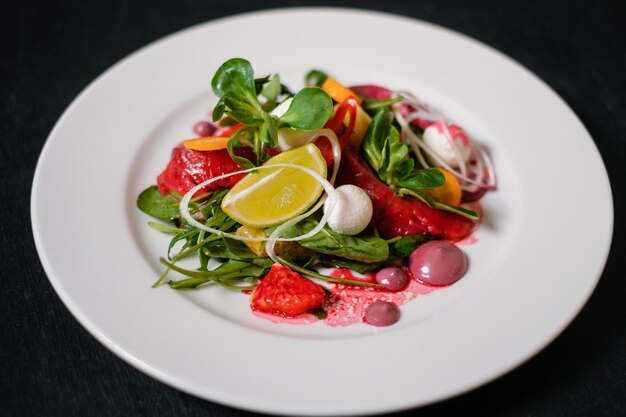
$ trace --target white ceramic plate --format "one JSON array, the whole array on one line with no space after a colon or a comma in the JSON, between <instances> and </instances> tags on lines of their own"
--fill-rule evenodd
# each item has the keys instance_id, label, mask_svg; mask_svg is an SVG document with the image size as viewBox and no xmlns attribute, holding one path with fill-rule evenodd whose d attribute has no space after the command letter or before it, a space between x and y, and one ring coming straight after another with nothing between
<instances>
[{"instance_id":1,"label":"white ceramic plate","mask_svg":"<svg viewBox=\"0 0 626 417\"><path fill-rule=\"evenodd\" d=\"M240 408L283 414L369 414L418 406L448 398L492 380L525 361L556 337L581 309L601 275L610 244L613 218L611 194L605 170L590 136L566 104L534 75L497 52L459 34L422 22L372 12L329 9L291 9L249 14L210 22L167 37L126 58L92 83L69 107L50 134L39 161L32 191L32 222L38 251L50 281L71 312L99 341L129 363L161 381L197 396ZM300 88L304 73L313 67L325 69L347 84L374 83L410 90L443 111L489 148L499 174L500 190L485 197L485 222L477 234L478 243L465 247L472 265L466 277L454 286L417 299L402 307L402 321L386 329L359 325L343 328L274 324L251 315L245 297L214 288L188 292L149 288L161 270L157 260L166 248L167 238L146 227L147 218L134 207L138 192L152 183L166 164L171 147L190 134L192 123L205 117L215 100L210 91L210 78L221 63L235 55L250 59L259 76L278 71L289 86Z\"/></svg>"}]
</instances>

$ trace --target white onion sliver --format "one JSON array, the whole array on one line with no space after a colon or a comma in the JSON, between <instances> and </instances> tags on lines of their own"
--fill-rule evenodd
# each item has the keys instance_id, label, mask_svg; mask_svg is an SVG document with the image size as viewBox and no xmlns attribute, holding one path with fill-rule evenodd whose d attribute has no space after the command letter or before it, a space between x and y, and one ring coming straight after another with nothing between
<instances>
[{"instance_id":1,"label":"white onion sliver","mask_svg":"<svg viewBox=\"0 0 626 417\"><path fill-rule=\"evenodd\" d=\"M324 204L325 198L321 198L318 203L306 212L289 220L278 227L267 239L265 250L269 257L276 262L278 261L274 248L277 241L284 241L287 239L280 239L280 235L289 228L314 213ZM339 145L338 139L336 135L331 129L324 128L318 130L308 141L309 143L322 136L327 137L331 144L333 152L333 171L329 183L334 184L341 160L342 151ZM330 214L325 212L316 228L299 239L300 240L314 235L324 227ZM335 199L329 203L333 208Z\"/></svg>"},{"instance_id":2,"label":"white onion sliver","mask_svg":"<svg viewBox=\"0 0 626 417\"><path fill-rule=\"evenodd\" d=\"M470 154L476 162L476 167L469 166L462 161L458 147L459 145L452 141L457 151L457 158L459 165L458 169L452 167L444 161L410 128L409 123L418 118L426 120L426 118L423 111L419 109L405 116L400 110L400 104L394 104L392 108L396 119L400 125L403 135L403 140L411 146L421 165L427 168L431 167L424 157L421 151L425 153L440 166L454 174L460 181L461 189L470 190L474 186L481 188L496 189L495 172L491 161L485 151L474 141L470 141ZM416 108L420 107L423 109L425 106L416 98L410 94L402 94L406 97L410 97L407 103ZM451 134L445 125L446 121L442 116L437 121L443 121L445 136L451 139ZM488 182L485 184L485 175L483 167L486 167L488 172ZM468 168L473 168L472 172L468 172ZM475 179L469 176L475 174Z\"/></svg>"},{"instance_id":3,"label":"white onion sliver","mask_svg":"<svg viewBox=\"0 0 626 417\"><path fill-rule=\"evenodd\" d=\"M270 258L276 262L278 262L274 249L276 241L288 241L291 239L280 239L280 235L292 226L316 212L325 203L325 198L321 198L310 210L285 222L279 226L267 237L267 241L265 247L266 252ZM326 213L324 213L317 226L306 234L298 237L298 241L313 236L316 234L325 226L337 199L331 199L329 204L330 210ZM333 193L328 195L333 195L337 192L333 191Z\"/></svg>"},{"instance_id":4,"label":"white onion sliver","mask_svg":"<svg viewBox=\"0 0 626 417\"><path fill-rule=\"evenodd\" d=\"M330 183L334 184L341 160L342 151L339 145L338 139L335 133L330 129L326 128L322 128L317 130L313 136L306 142L311 143L316 139L320 137L327 137L331 144L333 152L333 171L330 179Z\"/></svg>"},{"instance_id":5,"label":"white onion sliver","mask_svg":"<svg viewBox=\"0 0 626 417\"><path fill-rule=\"evenodd\" d=\"M312 170L308 168L293 164L271 164L273 165L261 166L224 174L205 181L195 186L184 195L179 204L179 210L182 217L190 224L202 230L221 236L242 241L267 241L270 237L245 237L230 233L224 232L214 228L209 227L197 221L189 212L189 203L192 197L197 191L214 182L235 175L243 173L247 173L258 170L280 167L298 169L308 174L318 181L324 188L326 194L330 196L336 193L333 185L324 178ZM276 238L275 241L296 241L308 238L316 234L324 227L326 218L322 217L322 221L312 230L305 234L291 238ZM309 210L304 214L311 215L313 211ZM301 215L296 217L300 217L305 218ZM319 201L317 207L319 210Z\"/></svg>"},{"instance_id":6,"label":"white onion sliver","mask_svg":"<svg viewBox=\"0 0 626 417\"><path fill-rule=\"evenodd\" d=\"M430 121L434 122L439 121L442 119L438 117L433 115L432 114L422 110L417 110L405 116L404 116L407 123L410 123L417 119L427 120Z\"/></svg>"}]
</instances>

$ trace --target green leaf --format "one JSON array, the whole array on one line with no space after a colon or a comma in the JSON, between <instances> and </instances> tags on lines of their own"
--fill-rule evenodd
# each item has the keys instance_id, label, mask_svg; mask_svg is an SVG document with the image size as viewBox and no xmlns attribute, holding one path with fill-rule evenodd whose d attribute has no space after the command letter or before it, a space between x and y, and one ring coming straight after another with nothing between
<instances>
[{"instance_id":1,"label":"green leaf","mask_svg":"<svg viewBox=\"0 0 626 417\"><path fill-rule=\"evenodd\" d=\"M140 210L149 215L160 220L171 220L180 217L180 213L177 201L169 195L164 196L158 191L158 187L155 185L144 190L139 196L137 200L137 206Z\"/></svg>"},{"instance_id":2,"label":"green leaf","mask_svg":"<svg viewBox=\"0 0 626 417\"><path fill-rule=\"evenodd\" d=\"M169 281L169 287L176 289L190 289L206 283L213 282L220 284L221 281L251 277L260 277L264 275L269 271L269 267L260 266L250 262L235 260L228 260L214 270L208 271L194 271L181 268L161 258L161 262L169 268L191 278L178 281ZM236 287L231 285L226 285L231 289L242 290L247 288Z\"/></svg>"},{"instance_id":3,"label":"green leaf","mask_svg":"<svg viewBox=\"0 0 626 417\"><path fill-rule=\"evenodd\" d=\"M265 113L257 102L251 102L245 97L229 92L221 98L220 103L223 102L225 106L225 112L228 113L228 116L241 123L249 125L259 124L263 122L263 114Z\"/></svg>"},{"instance_id":4,"label":"green leaf","mask_svg":"<svg viewBox=\"0 0 626 417\"><path fill-rule=\"evenodd\" d=\"M189 229L182 232L172 237L168 246L167 253L167 257L171 260L179 256L171 257L171 251L177 242L184 240L187 242L183 246L183 250L188 247L190 244L199 233L201 229L192 228L194 229Z\"/></svg>"},{"instance_id":5,"label":"green leaf","mask_svg":"<svg viewBox=\"0 0 626 417\"><path fill-rule=\"evenodd\" d=\"M403 179L407 175L412 172L415 163L409 156L409 149L407 145L401 142L399 131L392 125L393 115L382 107L375 115L364 137L363 144L363 150L365 158L381 179L389 185L394 186Z\"/></svg>"},{"instance_id":6,"label":"green leaf","mask_svg":"<svg viewBox=\"0 0 626 417\"><path fill-rule=\"evenodd\" d=\"M216 122L220 120L224 114L226 110L226 108L225 99L222 97L213 109L212 114L212 118L213 122Z\"/></svg>"},{"instance_id":7,"label":"green leaf","mask_svg":"<svg viewBox=\"0 0 626 417\"><path fill-rule=\"evenodd\" d=\"M399 188L397 191L400 196L409 195L417 198L428 206L434 208L436 201L429 195L417 189Z\"/></svg>"},{"instance_id":8,"label":"green leaf","mask_svg":"<svg viewBox=\"0 0 626 417\"><path fill-rule=\"evenodd\" d=\"M312 237L297 241L301 246L322 253L353 260L372 263L387 260L389 253L388 245L384 239L376 236L366 236L362 235L354 236L349 236L338 233L326 226L322 230ZM319 222L313 218L309 217L288 229L281 237L293 237L307 233L313 229Z\"/></svg>"},{"instance_id":9,"label":"green leaf","mask_svg":"<svg viewBox=\"0 0 626 417\"><path fill-rule=\"evenodd\" d=\"M160 223L149 221L148 224L149 226L158 231L164 233L173 234L177 234L186 231L187 229L180 228L167 225Z\"/></svg>"},{"instance_id":10,"label":"green leaf","mask_svg":"<svg viewBox=\"0 0 626 417\"><path fill-rule=\"evenodd\" d=\"M358 261L337 257L330 255L323 255L320 259L320 263L324 265L342 268L346 268L359 273L364 274L374 270L381 266L383 262L378 262L370 263Z\"/></svg>"},{"instance_id":11,"label":"green leaf","mask_svg":"<svg viewBox=\"0 0 626 417\"><path fill-rule=\"evenodd\" d=\"M405 99L401 95L393 98L387 99L378 100L370 99L364 99L362 106L365 110L377 110L384 107L387 107L400 102Z\"/></svg>"},{"instance_id":12,"label":"green leaf","mask_svg":"<svg viewBox=\"0 0 626 417\"><path fill-rule=\"evenodd\" d=\"M219 126L224 127L226 128L231 127L237 124L237 121L229 117L223 117L223 118L219 120Z\"/></svg>"},{"instance_id":13,"label":"green leaf","mask_svg":"<svg viewBox=\"0 0 626 417\"><path fill-rule=\"evenodd\" d=\"M390 126L389 135L385 143L385 149L384 154L386 155L385 160L386 165L382 178L390 184L393 185L400 179L397 172L404 161L408 160L408 147L400 141L400 136L398 131L394 126Z\"/></svg>"},{"instance_id":14,"label":"green leaf","mask_svg":"<svg viewBox=\"0 0 626 417\"><path fill-rule=\"evenodd\" d=\"M217 71L213 78L211 83L214 93L221 98L213 111L212 117L214 121L218 120L226 113L229 117L238 121L244 124L259 124L263 122L262 116L264 112L258 100L256 90L253 70L251 65L247 60L239 58L234 58L225 62Z\"/></svg>"},{"instance_id":15,"label":"green leaf","mask_svg":"<svg viewBox=\"0 0 626 417\"><path fill-rule=\"evenodd\" d=\"M376 172L380 172L384 165L384 157L383 153L385 148L385 143L389 134L389 130L391 125L391 115L383 109L380 109L374 116L364 136L362 145L365 158L370 165Z\"/></svg>"},{"instance_id":16,"label":"green leaf","mask_svg":"<svg viewBox=\"0 0 626 417\"><path fill-rule=\"evenodd\" d=\"M392 124L392 116L385 109L380 109L374 117L364 137L363 144L363 151L365 158L381 179L391 187L399 186L411 189L432 188L445 184L445 178L441 172L435 168L420 170L415 170L415 161L410 155L408 146L401 142L399 131Z\"/></svg>"},{"instance_id":17,"label":"green leaf","mask_svg":"<svg viewBox=\"0 0 626 417\"><path fill-rule=\"evenodd\" d=\"M321 87L328 77L324 72L317 70L311 70L310 72L306 74L305 79L305 84L308 86L314 86Z\"/></svg>"},{"instance_id":18,"label":"green leaf","mask_svg":"<svg viewBox=\"0 0 626 417\"><path fill-rule=\"evenodd\" d=\"M208 269L208 265L210 260L210 256L208 256L203 250L201 246L197 251L199 263L200 263L200 266L198 270L203 271L209 270ZM199 234L197 240L197 244L198 244L204 241L206 233L206 231L202 230Z\"/></svg>"},{"instance_id":19,"label":"green leaf","mask_svg":"<svg viewBox=\"0 0 626 417\"><path fill-rule=\"evenodd\" d=\"M397 169L397 176L400 178L405 178L409 177L415 166L415 160L412 158L408 158L399 165Z\"/></svg>"},{"instance_id":20,"label":"green leaf","mask_svg":"<svg viewBox=\"0 0 626 417\"><path fill-rule=\"evenodd\" d=\"M260 93L264 97L269 101L275 101L280 94L282 90L282 86L280 80L279 74L274 74L264 86Z\"/></svg>"},{"instance_id":21,"label":"green leaf","mask_svg":"<svg viewBox=\"0 0 626 417\"><path fill-rule=\"evenodd\" d=\"M254 79L255 88L255 92L257 96L261 94L261 92L263 89L264 85L268 83L270 80L270 76L268 75L263 77Z\"/></svg>"},{"instance_id":22,"label":"green leaf","mask_svg":"<svg viewBox=\"0 0 626 417\"><path fill-rule=\"evenodd\" d=\"M231 138L227 143L227 149L232 160L244 169L254 168L254 164L246 158L238 156L234 152L234 148L237 147L248 146L252 142L254 137L252 128L245 126L236 131Z\"/></svg>"},{"instance_id":23,"label":"green leaf","mask_svg":"<svg viewBox=\"0 0 626 417\"><path fill-rule=\"evenodd\" d=\"M429 188L434 188L442 186L445 184L445 177L437 168L430 168L429 169L414 171L409 177L402 180L397 184L401 186L412 189Z\"/></svg>"},{"instance_id":24,"label":"green leaf","mask_svg":"<svg viewBox=\"0 0 626 417\"><path fill-rule=\"evenodd\" d=\"M401 195L410 195L415 197L429 206L438 209L451 212L473 220L478 220L480 217L478 213L472 210L460 207L454 206L449 205L435 200L424 192L417 189L401 188L396 191Z\"/></svg>"},{"instance_id":25,"label":"green leaf","mask_svg":"<svg viewBox=\"0 0 626 417\"><path fill-rule=\"evenodd\" d=\"M203 247L203 252L208 255L213 257L225 259L246 260L260 258L246 246L243 242L222 237L219 239L211 242Z\"/></svg>"},{"instance_id":26,"label":"green leaf","mask_svg":"<svg viewBox=\"0 0 626 417\"><path fill-rule=\"evenodd\" d=\"M480 217L478 213L472 210L461 207L455 206L450 205L436 201L435 204L435 208L454 213L468 218L472 220L478 220Z\"/></svg>"},{"instance_id":27,"label":"green leaf","mask_svg":"<svg viewBox=\"0 0 626 417\"><path fill-rule=\"evenodd\" d=\"M259 137L262 142L266 144L270 147L276 147L278 140L278 118L268 113L263 113L264 122L259 131Z\"/></svg>"},{"instance_id":28,"label":"green leaf","mask_svg":"<svg viewBox=\"0 0 626 417\"><path fill-rule=\"evenodd\" d=\"M327 317L327 313L321 306L310 312L312 314L317 318L321 320L323 320Z\"/></svg>"},{"instance_id":29,"label":"green leaf","mask_svg":"<svg viewBox=\"0 0 626 417\"><path fill-rule=\"evenodd\" d=\"M333 107L332 100L327 92L317 87L306 87L299 91L294 97L287 111L280 119L281 122L293 128L300 130L314 130L322 127L330 117L333 111Z\"/></svg>"},{"instance_id":30,"label":"green leaf","mask_svg":"<svg viewBox=\"0 0 626 417\"><path fill-rule=\"evenodd\" d=\"M428 241L433 239L432 237L424 234L416 234L414 235L407 235L402 237L390 244L390 250L392 258L405 258L409 256L416 248L420 246L424 243Z\"/></svg>"},{"instance_id":31,"label":"green leaf","mask_svg":"<svg viewBox=\"0 0 626 417\"><path fill-rule=\"evenodd\" d=\"M321 274L318 271L305 268L292 261L278 256L277 258L279 262L283 265L288 267L294 271L306 276L332 282L354 285L369 287L380 287L381 285L376 283L366 282L361 281L357 280L333 277Z\"/></svg>"},{"instance_id":32,"label":"green leaf","mask_svg":"<svg viewBox=\"0 0 626 417\"><path fill-rule=\"evenodd\" d=\"M254 71L249 61L241 58L234 58L224 62L217 71L212 80L211 84L213 91L219 98L229 93L233 93L242 96L251 96L256 97L256 93L254 79Z\"/></svg>"}]
</instances>

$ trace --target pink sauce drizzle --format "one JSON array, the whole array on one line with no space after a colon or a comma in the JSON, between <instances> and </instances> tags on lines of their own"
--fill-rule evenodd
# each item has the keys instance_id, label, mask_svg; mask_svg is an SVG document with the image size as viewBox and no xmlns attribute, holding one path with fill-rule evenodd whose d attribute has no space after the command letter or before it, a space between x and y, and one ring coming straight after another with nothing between
<instances>
[{"instance_id":1,"label":"pink sauce drizzle","mask_svg":"<svg viewBox=\"0 0 626 417\"><path fill-rule=\"evenodd\" d=\"M409 283L405 289L396 292L383 290L377 288L352 286L341 284L332 284L328 289L331 293L321 305L328 315L323 321L331 327L342 327L364 321L365 310L370 304L376 301L388 301L400 306L420 295L424 295L444 287L431 286L418 282L408 271L410 278ZM307 313L294 317L287 317L269 314L251 310L255 316L280 324L311 324L319 320L315 315ZM364 276L354 276L349 269L336 268L329 275L334 277L359 280L367 282L375 282L374 274Z\"/></svg>"},{"instance_id":2,"label":"pink sauce drizzle","mask_svg":"<svg viewBox=\"0 0 626 417\"><path fill-rule=\"evenodd\" d=\"M335 284L330 290L332 294L324 302L323 307L327 314L325 321L330 327L340 327L362 322L366 308L370 304L376 301L389 301L399 306L415 298L419 295L424 295L439 289L439 287L434 287L423 284L411 277L409 283L405 289L395 292L381 290L377 288L348 286L341 284ZM343 269L335 269L329 275L342 278L358 279L370 282L375 282L373 274L363 278L353 276L349 270Z\"/></svg>"}]
</instances>

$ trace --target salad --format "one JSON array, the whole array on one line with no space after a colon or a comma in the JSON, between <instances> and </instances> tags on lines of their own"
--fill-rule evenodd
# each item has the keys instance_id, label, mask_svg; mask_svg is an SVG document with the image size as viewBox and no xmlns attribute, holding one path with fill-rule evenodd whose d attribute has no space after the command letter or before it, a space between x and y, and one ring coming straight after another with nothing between
<instances>
[{"instance_id":1,"label":"salad","mask_svg":"<svg viewBox=\"0 0 626 417\"><path fill-rule=\"evenodd\" d=\"M375 326L388 326L400 320L399 306L411 299L457 282L467 271L467 258L456 243L467 240L480 223L480 199L487 191L496 189L496 175L487 153L458 126L411 94L375 85L345 86L325 73L314 69L305 76L305 87L295 93L282 83L278 74L256 79L250 62L237 57L226 62L215 73L210 86L218 98L209 121L201 121L192 127L195 136L174 147L169 162L154 184L138 195L137 206L158 221L148 222L153 229L172 236L164 257L160 258L165 270L153 286L165 284L176 290L214 286L249 296L251 312L276 322L309 323L321 320L334 327L363 322ZM197 265L192 269L181 267L179 260L193 257ZM183 275L183 279L167 280L170 271Z\"/></svg>"}]
</instances>

